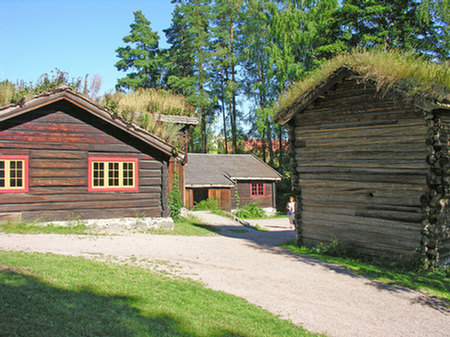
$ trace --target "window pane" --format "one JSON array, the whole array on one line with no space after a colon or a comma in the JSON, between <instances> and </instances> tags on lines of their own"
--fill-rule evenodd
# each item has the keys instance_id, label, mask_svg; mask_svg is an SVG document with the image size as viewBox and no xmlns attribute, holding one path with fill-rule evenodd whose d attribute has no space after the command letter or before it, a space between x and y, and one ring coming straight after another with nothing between
<instances>
[{"instance_id":1,"label":"window pane","mask_svg":"<svg viewBox=\"0 0 450 337\"><path fill-rule=\"evenodd\" d=\"M10 169L15 169L16 167L16 162L14 161L10 161Z\"/></svg>"},{"instance_id":2,"label":"window pane","mask_svg":"<svg viewBox=\"0 0 450 337\"><path fill-rule=\"evenodd\" d=\"M0 179L0 187L5 187L5 180L1 178Z\"/></svg>"},{"instance_id":3,"label":"window pane","mask_svg":"<svg viewBox=\"0 0 450 337\"><path fill-rule=\"evenodd\" d=\"M5 168L5 161L3 160L1 161L0 162L0 170Z\"/></svg>"},{"instance_id":4,"label":"window pane","mask_svg":"<svg viewBox=\"0 0 450 337\"><path fill-rule=\"evenodd\" d=\"M17 179L17 185L18 187L22 187L23 186L22 183L22 179Z\"/></svg>"},{"instance_id":5,"label":"window pane","mask_svg":"<svg viewBox=\"0 0 450 337\"><path fill-rule=\"evenodd\" d=\"M22 161L17 161L17 167L18 169L22 169Z\"/></svg>"}]
</instances>

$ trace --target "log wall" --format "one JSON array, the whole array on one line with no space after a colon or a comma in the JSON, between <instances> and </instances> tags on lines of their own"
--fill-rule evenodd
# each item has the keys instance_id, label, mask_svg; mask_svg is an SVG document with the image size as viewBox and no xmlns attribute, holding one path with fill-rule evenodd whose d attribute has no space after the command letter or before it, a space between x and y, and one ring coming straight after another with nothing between
<instances>
[{"instance_id":1,"label":"log wall","mask_svg":"<svg viewBox=\"0 0 450 337\"><path fill-rule=\"evenodd\" d=\"M0 155L29 155L29 193L0 194L0 214L21 213L22 220L69 220L75 218L104 218L140 216L157 217L169 215L164 184L167 179L167 159L161 158L159 152L146 146L119 129L115 129L108 124L97 119L85 111L67 103L57 103L36 110L0 124ZM88 192L88 158L90 156L110 156L135 157L139 158L139 190L135 192Z\"/></svg>"},{"instance_id":2,"label":"log wall","mask_svg":"<svg viewBox=\"0 0 450 337\"><path fill-rule=\"evenodd\" d=\"M358 249L370 254L409 254L420 247L423 216L420 199L427 189L427 147L425 142L427 133L422 111L413 106L389 97L381 97L374 88L360 84L355 79L347 79L338 83L292 119L288 128L291 141L290 149L293 190L297 199L297 238L307 245L330 242L336 238L342 243L349 243Z\"/></svg>"},{"instance_id":3,"label":"log wall","mask_svg":"<svg viewBox=\"0 0 450 337\"><path fill-rule=\"evenodd\" d=\"M273 203L273 185L274 185L272 181L253 181L256 182L260 182L265 183L265 193L264 197L251 197L251 193L250 190L252 181L238 181L236 185L237 185L237 191L239 198L239 207L241 207L252 202L259 202L259 208L276 207ZM233 187L231 191L231 208L236 210L238 203L236 196L236 187Z\"/></svg>"},{"instance_id":4,"label":"log wall","mask_svg":"<svg viewBox=\"0 0 450 337\"><path fill-rule=\"evenodd\" d=\"M425 117L427 122L428 130L428 136L427 140L428 148L428 153L427 160L429 167L427 178L428 190L426 194L422 197L422 207L425 215L422 245L423 251L423 257L426 263L432 266L450 263L450 153L450 110L435 110L427 113Z\"/></svg>"}]
</instances>

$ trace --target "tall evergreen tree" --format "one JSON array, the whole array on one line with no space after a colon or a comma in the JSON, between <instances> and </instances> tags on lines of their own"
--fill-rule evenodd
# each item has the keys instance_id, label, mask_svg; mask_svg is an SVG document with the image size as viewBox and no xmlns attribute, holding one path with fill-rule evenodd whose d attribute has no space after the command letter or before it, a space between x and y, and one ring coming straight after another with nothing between
<instances>
[{"instance_id":1,"label":"tall evergreen tree","mask_svg":"<svg viewBox=\"0 0 450 337\"><path fill-rule=\"evenodd\" d=\"M119 71L129 72L126 77L119 79L116 88L121 89L135 89L139 87L148 88L153 87L157 87L161 85L161 65L158 56L158 45L159 37L157 33L153 32L150 26L150 21L146 19L141 10L134 12L134 22L130 25L131 33L123 38L123 42L127 44L125 47L121 47L116 50L117 55L120 59L115 65Z\"/></svg>"},{"instance_id":2,"label":"tall evergreen tree","mask_svg":"<svg viewBox=\"0 0 450 337\"><path fill-rule=\"evenodd\" d=\"M414 0L343 0L341 8L333 15L334 21L331 27L331 31L335 32L335 39L343 41L348 48L360 47L369 48L377 46L393 47L413 51L433 57L448 58L449 52L442 43L442 35L443 25L449 25L427 10L433 8L422 5L422 1ZM435 7L439 9L443 7Z\"/></svg>"},{"instance_id":3,"label":"tall evergreen tree","mask_svg":"<svg viewBox=\"0 0 450 337\"><path fill-rule=\"evenodd\" d=\"M179 53L172 61L179 61L184 67L181 72L176 71L168 77L168 86L176 91L185 95L190 103L198 110L201 120L201 151L206 153L207 147L207 120L211 113L214 101L211 95L211 81L210 30L209 23L211 11L211 0L173 0L177 5L171 27L166 32L173 43L177 43L183 46L182 50L171 49L173 53ZM173 67L178 67L178 63L173 63ZM183 61L184 58L190 61Z\"/></svg>"},{"instance_id":4,"label":"tall evergreen tree","mask_svg":"<svg viewBox=\"0 0 450 337\"><path fill-rule=\"evenodd\" d=\"M250 118L249 122L253 122L255 128L259 134L262 144L262 150L263 160L267 162L267 148L269 151L268 163L273 164L273 151L272 146L273 124L271 117L272 113L271 104L274 99L274 78L273 65L270 56L269 44L270 38L270 14L268 11L268 6L271 2L267 0L248 0L244 1L243 20L241 30L242 37L241 58L244 69L243 82L247 98L254 102L254 118Z\"/></svg>"},{"instance_id":5,"label":"tall evergreen tree","mask_svg":"<svg viewBox=\"0 0 450 337\"><path fill-rule=\"evenodd\" d=\"M213 26L214 62L216 77L218 80L219 97L221 101L221 105L223 117L225 142L227 143L226 132L226 111L227 109L230 121L232 146L231 152L236 153L237 143L237 100L239 85L237 78L238 55L237 50L238 40L239 36L238 27L240 23L240 15L243 3L243 0L216 0L213 7L213 18L212 16Z\"/></svg>"}]
</instances>

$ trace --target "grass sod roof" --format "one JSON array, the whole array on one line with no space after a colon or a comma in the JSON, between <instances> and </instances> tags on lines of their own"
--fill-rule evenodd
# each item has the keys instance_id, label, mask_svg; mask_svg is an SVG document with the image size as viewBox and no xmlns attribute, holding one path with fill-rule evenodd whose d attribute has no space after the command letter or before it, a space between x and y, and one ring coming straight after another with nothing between
<instances>
[{"instance_id":1,"label":"grass sod roof","mask_svg":"<svg viewBox=\"0 0 450 337\"><path fill-rule=\"evenodd\" d=\"M119 92L104 95L99 101L93 99L82 94L75 89L67 85L61 85L51 90L29 95L22 97L23 93L11 83L3 81L0 85L0 100L1 110L23 104L39 97L47 96L55 92L62 90L70 90L78 96L82 96L92 104L103 110L123 119L126 122L135 124L156 136L173 147L175 152L181 151L184 147L184 140L179 131L186 125L198 125L198 119L194 116L195 112L194 108L190 106L184 97L179 95L173 94L167 90L145 89L139 89L130 93L126 94Z\"/></svg>"},{"instance_id":2,"label":"grass sod roof","mask_svg":"<svg viewBox=\"0 0 450 337\"><path fill-rule=\"evenodd\" d=\"M314 94L321 91L331 79L345 72L354 72L358 74L362 82L374 84L381 94L390 93L404 99L408 100L426 110L432 109L441 106L450 107L450 62L436 63L422 58L415 54L398 51L371 50L369 51L355 50L350 53L345 53L325 62L302 80L292 85L284 95L280 97L278 104L278 111L275 117L277 123L284 124L293 117L294 113L313 100Z\"/></svg>"},{"instance_id":3,"label":"grass sod roof","mask_svg":"<svg viewBox=\"0 0 450 337\"><path fill-rule=\"evenodd\" d=\"M158 148L164 148L167 153L171 153L176 155L183 150L182 144L177 144L169 137L164 137L164 133L158 133L154 132L140 123L129 120L120 114L115 113L103 105L93 100L89 97L81 93L66 85L62 85L52 90L29 96L19 103L13 102L0 107L0 121L9 118L14 115L40 106L50 104L51 102L59 100L65 97L72 101L73 98L78 101L84 106L90 106L99 113L102 117L118 126L127 130L132 133L136 133L143 136L146 139L153 139ZM184 142L178 135L176 141ZM174 124L168 123L170 128ZM174 130L178 130L178 127L174 127Z\"/></svg>"}]
</instances>

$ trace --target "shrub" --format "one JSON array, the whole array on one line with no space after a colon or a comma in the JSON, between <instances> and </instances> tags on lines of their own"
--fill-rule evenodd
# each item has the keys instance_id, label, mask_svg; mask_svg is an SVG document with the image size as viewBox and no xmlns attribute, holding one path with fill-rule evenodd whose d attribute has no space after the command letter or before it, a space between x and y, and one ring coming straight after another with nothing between
<instances>
[{"instance_id":1,"label":"shrub","mask_svg":"<svg viewBox=\"0 0 450 337\"><path fill-rule=\"evenodd\" d=\"M246 205L245 205L235 213L235 217L236 216L240 218L264 218L265 216L264 210L258 207L260 203L256 202L253 202Z\"/></svg>"},{"instance_id":2,"label":"shrub","mask_svg":"<svg viewBox=\"0 0 450 337\"><path fill-rule=\"evenodd\" d=\"M183 203L182 201L180 189L179 190L178 174L174 173L173 183L173 187L169 194L169 198L168 203L170 208L171 216L175 221L178 217L179 217L181 208L183 207Z\"/></svg>"},{"instance_id":3,"label":"shrub","mask_svg":"<svg viewBox=\"0 0 450 337\"><path fill-rule=\"evenodd\" d=\"M203 200L198 203L194 206L194 210L201 211L199 210L210 211L216 211L220 209L219 206L218 202L216 199L212 198L213 199L209 199Z\"/></svg>"}]
</instances>

